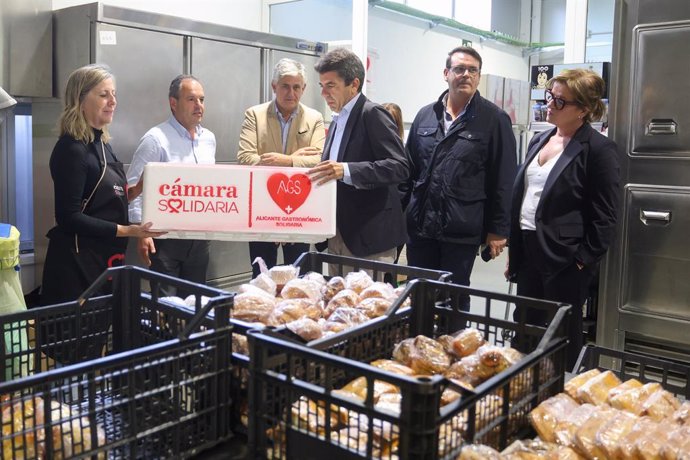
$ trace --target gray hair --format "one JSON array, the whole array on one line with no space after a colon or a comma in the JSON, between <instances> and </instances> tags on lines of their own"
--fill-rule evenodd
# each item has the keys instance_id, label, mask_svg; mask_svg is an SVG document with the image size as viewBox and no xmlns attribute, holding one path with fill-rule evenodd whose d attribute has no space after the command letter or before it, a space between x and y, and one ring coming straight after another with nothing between
<instances>
[{"instance_id":1,"label":"gray hair","mask_svg":"<svg viewBox=\"0 0 690 460\"><path fill-rule=\"evenodd\" d=\"M272 79L272 83L276 83L285 76L301 76L306 85L307 79L305 66L301 63L292 59L284 58L278 61L274 67Z\"/></svg>"},{"instance_id":2,"label":"gray hair","mask_svg":"<svg viewBox=\"0 0 690 460\"><path fill-rule=\"evenodd\" d=\"M178 99L181 85L184 80L190 79L198 82L201 84L197 78L190 74L181 74L174 78L171 83L169 89L169 97L171 98Z\"/></svg>"}]
</instances>

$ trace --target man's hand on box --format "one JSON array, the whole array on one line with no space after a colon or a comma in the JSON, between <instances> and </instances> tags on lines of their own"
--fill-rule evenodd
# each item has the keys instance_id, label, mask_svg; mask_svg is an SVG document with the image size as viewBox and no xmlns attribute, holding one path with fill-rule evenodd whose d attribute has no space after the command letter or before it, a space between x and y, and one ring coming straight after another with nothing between
<instances>
[{"instance_id":1,"label":"man's hand on box","mask_svg":"<svg viewBox=\"0 0 690 460\"><path fill-rule=\"evenodd\" d=\"M278 166L287 167L292 166L292 160L290 156L273 152L265 153L260 155L259 165L274 166Z\"/></svg>"},{"instance_id":2,"label":"man's hand on box","mask_svg":"<svg viewBox=\"0 0 690 460\"><path fill-rule=\"evenodd\" d=\"M344 168L343 164L332 160L328 160L320 163L306 173L310 178L312 182L316 182L317 185L321 185L333 180L339 180L343 178L344 174Z\"/></svg>"}]
</instances>

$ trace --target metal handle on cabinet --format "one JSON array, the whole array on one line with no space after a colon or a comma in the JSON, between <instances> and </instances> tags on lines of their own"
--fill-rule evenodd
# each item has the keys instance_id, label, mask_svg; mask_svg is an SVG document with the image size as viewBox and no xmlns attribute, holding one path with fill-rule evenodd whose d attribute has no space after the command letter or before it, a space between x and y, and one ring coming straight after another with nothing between
<instances>
[{"instance_id":1,"label":"metal handle on cabinet","mask_svg":"<svg viewBox=\"0 0 690 460\"><path fill-rule=\"evenodd\" d=\"M677 123L672 119L653 119L646 125L645 135L651 136L654 135L673 135L677 134Z\"/></svg>"},{"instance_id":2,"label":"metal handle on cabinet","mask_svg":"<svg viewBox=\"0 0 690 460\"><path fill-rule=\"evenodd\" d=\"M671 219L671 211L660 211L640 210L640 219L645 225L649 225L653 223L666 225L670 223Z\"/></svg>"}]
</instances>

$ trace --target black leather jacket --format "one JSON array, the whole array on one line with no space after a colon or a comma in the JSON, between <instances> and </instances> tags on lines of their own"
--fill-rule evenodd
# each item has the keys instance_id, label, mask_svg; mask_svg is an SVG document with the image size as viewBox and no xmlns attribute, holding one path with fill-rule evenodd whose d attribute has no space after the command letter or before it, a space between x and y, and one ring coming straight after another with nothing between
<instances>
[{"instance_id":1,"label":"black leather jacket","mask_svg":"<svg viewBox=\"0 0 690 460\"><path fill-rule=\"evenodd\" d=\"M427 238L466 244L482 244L488 233L508 237L510 226L511 192L517 165L516 141L508 115L494 104L483 98L476 92L463 115L444 134L443 123L445 110L443 101L447 91L439 97L438 101L421 109L411 126L406 147L413 165L413 170L407 186L409 201L407 208L407 222L410 238Z\"/></svg>"}]
</instances>

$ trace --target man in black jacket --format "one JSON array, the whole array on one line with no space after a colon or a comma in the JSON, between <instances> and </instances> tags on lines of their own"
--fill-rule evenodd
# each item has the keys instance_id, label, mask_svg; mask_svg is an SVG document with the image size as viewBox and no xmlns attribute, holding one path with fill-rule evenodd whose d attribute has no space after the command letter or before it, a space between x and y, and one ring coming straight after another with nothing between
<instances>
[{"instance_id":1,"label":"man in black jacket","mask_svg":"<svg viewBox=\"0 0 690 460\"><path fill-rule=\"evenodd\" d=\"M410 198L407 210L408 237L407 256L409 265L452 272L455 284L469 285L471 272L479 246L486 243L492 259L497 257L505 247L510 225L510 202L512 185L516 172L516 144L509 117L504 111L482 97L477 90L481 75L482 58L472 47L457 47L448 54L444 76L449 87L436 102L422 108L415 118L408 135L407 150L413 164L413 170L407 188ZM469 309L469 298L462 307Z\"/></svg>"},{"instance_id":2,"label":"man in black jacket","mask_svg":"<svg viewBox=\"0 0 690 460\"><path fill-rule=\"evenodd\" d=\"M392 117L385 108L368 100L361 92L365 76L364 66L358 57L350 51L340 48L328 53L314 65L320 76L321 94L335 115L327 136L321 162L309 171L312 180L320 184L337 179L337 234L327 242L329 253L393 263L397 246L405 242L407 237L397 186L409 178L410 165Z\"/></svg>"}]
</instances>

